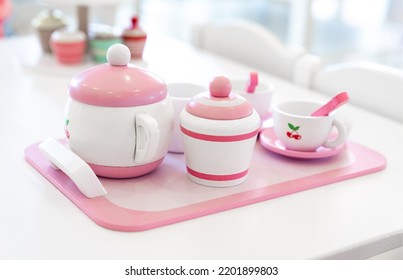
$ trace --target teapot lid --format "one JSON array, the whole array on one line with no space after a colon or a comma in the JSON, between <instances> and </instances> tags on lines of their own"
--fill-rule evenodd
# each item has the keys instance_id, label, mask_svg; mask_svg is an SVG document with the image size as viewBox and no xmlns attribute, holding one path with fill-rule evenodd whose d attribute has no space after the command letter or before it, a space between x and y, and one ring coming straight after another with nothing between
<instances>
[{"instance_id":1,"label":"teapot lid","mask_svg":"<svg viewBox=\"0 0 403 280\"><path fill-rule=\"evenodd\" d=\"M236 94L231 92L232 87L228 78L221 76L215 78L210 82L209 91L198 94L187 103L186 107L186 111L191 114L198 117L215 120L233 120L247 117L253 113L253 107L246 99Z\"/></svg>"},{"instance_id":2,"label":"teapot lid","mask_svg":"<svg viewBox=\"0 0 403 280\"><path fill-rule=\"evenodd\" d=\"M70 82L68 88L69 95L74 99L83 103L100 106L109 107L127 107L145 105L159 102L167 97L167 89L163 80L158 76L143 68L129 64L131 55L130 51L124 44L114 44L107 50L107 63L92 67L74 76Z\"/></svg>"}]
</instances>

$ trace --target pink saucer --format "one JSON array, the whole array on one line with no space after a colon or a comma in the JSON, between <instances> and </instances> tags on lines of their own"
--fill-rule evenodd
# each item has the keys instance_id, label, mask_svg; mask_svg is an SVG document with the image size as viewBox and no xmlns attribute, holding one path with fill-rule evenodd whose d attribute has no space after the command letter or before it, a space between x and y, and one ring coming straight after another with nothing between
<instances>
[{"instance_id":1,"label":"pink saucer","mask_svg":"<svg viewBox=\"0 0 403 280\"><path fill-rule=\"evenodd\" d=\"M273 126L273 122L272 113L270 112L261 118L261 125L259 129L259 133L266 129L271 127Z\"/></svg>"},{"instance_id":2,"label":"pink saucer","mask_svg":"<svg viewBox=\"0 0 403 280\"><path fill-rule=\"evenodd\" d=\"M271 151L275 153L290 157L299 158L310 159L314 159L330 157L338 154L345 148L345 144L339 145L338 147L334 148L319 147L316 151L312 152L306 152L290 150L287 150L275 134L273 127L263 129L259 136L260 142L262 146Z\"/></svg>"}]
</instances>

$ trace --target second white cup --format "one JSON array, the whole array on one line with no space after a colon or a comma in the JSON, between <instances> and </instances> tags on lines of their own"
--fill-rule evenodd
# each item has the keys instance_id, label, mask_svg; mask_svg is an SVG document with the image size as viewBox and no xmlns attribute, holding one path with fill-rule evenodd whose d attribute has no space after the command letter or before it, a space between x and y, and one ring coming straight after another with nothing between
<instances>
[{"instance_id":1,"label":"second white cup","mask_svg":"<svg viewBox=\"0 0 403 280\"><path fill-rule=\"evenodd\" d=\"M266 119L269 116L273 92L274 92L274 86L264 83L259 83L256 87L253 93L247 93L247 80L231 80L232 87L232 91L237 94L243 97L250 102L259 115L262 121Z\"/></svg>"},{"instance_id":2,"label":"second white cup","mask_svg":"<svg viewBox=\"0 0 403 280\"><path fill-rule=\"evenodd\" d=\"M174 126L172 140L170 145L168 151L172 153L184 153L183 142L179 125L180 113L185 107L188 101L194 96L202 92L207 91L207 88L201 85L189 83L168 83L167 86L168 92L171 98L174 108Z\"/></svg>"}]
</instances>

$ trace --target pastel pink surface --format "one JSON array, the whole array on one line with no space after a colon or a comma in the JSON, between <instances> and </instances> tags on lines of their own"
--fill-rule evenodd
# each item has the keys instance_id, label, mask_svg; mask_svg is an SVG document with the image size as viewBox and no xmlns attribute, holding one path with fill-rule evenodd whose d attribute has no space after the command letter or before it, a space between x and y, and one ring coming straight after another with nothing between
<instances>
[{"instance_id":1,"label":"pastel pink surface","mask_svg":"<svg viewBox=\"0 0 403 280\"><path fill-rule=\"evenodd\" d=\"M327 116L333 111L342 105L348 102L349 98L348 93L346 92L342 92L333 97L331 100L311 114L311 116L318 116L316 117L323 116Z\"/></svg>"},{"instance_id":2,"label":"pastel pink surface","mask_svg":"<svg viewBox=\"0 0 403 280\"><path fill-rule=\"evenodd\" d=\"M44 176L89 217L96 223L106 228L122 231L140 231L175 223L279 197L382 170L386 165L386 160L384 156L359 144L348 142L346 149L336 156L324 159L302 160L283 157L266 150L258 143L255 149L248 179L239 186L228 188L211 188L197 185L186 178L186 168L183 154L168 154L161 166L153 172L147 175L133 179L119 180L100 178L108 192L108 196L91 199L87 199L67 176L60 171L53 169L38 149L38 144L31 145L25 151L25 159ZM294 177L290 178L291 173Z\"/></svg>"}]
</instances>

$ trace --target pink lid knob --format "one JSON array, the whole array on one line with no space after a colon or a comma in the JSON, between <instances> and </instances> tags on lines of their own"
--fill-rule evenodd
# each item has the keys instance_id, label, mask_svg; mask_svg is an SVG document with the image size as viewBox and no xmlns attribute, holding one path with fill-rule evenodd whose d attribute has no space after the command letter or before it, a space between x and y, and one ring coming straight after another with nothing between
<instances>
[{"instance_id":1,"label":"pink lid knob","mask_svg":"<svg viewBox=\"0 0 403 280\"><path fill-rule=\"evenodd\" d=\"M209 89L211 96L220 98L221 97L228 97L231 92L232 87L229 79L225 77L221 76L215 78L211 81L209 85Z\"/></svg>"}]
</instances>

